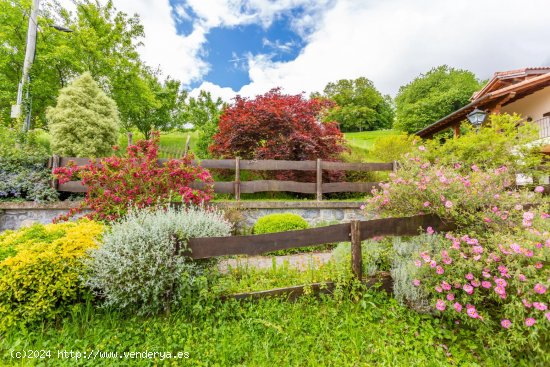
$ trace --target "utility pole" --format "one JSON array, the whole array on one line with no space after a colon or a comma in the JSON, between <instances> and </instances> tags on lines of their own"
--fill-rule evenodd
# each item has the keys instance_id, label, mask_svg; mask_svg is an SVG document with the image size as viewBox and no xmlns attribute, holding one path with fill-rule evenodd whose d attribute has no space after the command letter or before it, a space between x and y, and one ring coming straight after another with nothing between
<instances>
[{"instance_id":1,"label":"utility pole","mask_svg":"<svg viewBox=\"0 0 550 367\"><path fill-rule=\"evenodd\" d=\"M29 75L30 69L34 60L36 46L37 24L37 18L39 10L39 0L33 0L33 3L29 20L26 49L21 82L20 82L18 87L17 102L15 106L12 106L11 117L13 118L17 118L21 115L23 90L25 85L29 80ZM28 131L30 127L30 119L31 115L29 108L23 127L23 131Z\"/></svg>"}]
</instances>

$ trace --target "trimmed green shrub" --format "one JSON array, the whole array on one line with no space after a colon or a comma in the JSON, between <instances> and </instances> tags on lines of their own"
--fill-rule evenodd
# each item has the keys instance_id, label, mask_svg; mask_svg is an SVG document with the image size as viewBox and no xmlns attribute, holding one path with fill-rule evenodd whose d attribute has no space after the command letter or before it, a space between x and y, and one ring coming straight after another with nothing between
<instances>
[{"instance_id":1,"label":"trimmed green shrub","mask_svg":"<svg viewBox=\"0 0 550 367\"><path fill-rule=\"evenodd\" d=\"M53 201L57 199L58 195L56 191L50 187L51 174L46 165L48 154L47 150L39 143L36 132L22 133L0 126L0 200L8 200L19 199L31 201Z\"/></svg>"},{"instance_id":2,"label":"trimmed green shrub","mask_svg":"<svg viewBox=\"0 0 550 367\"><path fill-rule=\"evenodd\" d=\"M274 214L270 214L259 218L253 227L253 233L256 234L272 233L297 230L310 228L308 222L299 215L292 213L276 213ZM268 253L265 255L284 255L314 251L320 249L320 247L307 247L303 248L281 250Z\"/></svg>"},{"instance_id":3,"label":"trimmed green shrub","mask_svg":"<svg viewBox=\"0 0 550 367\"><path fill-rule=\"evenodd\" d=\"M86 72L76 79L68 86L60 91L56 106L47 110L46 115L52 137L51 146L54 153L62 156L79 157L100 157L109 155L113 152L112 147L117 144L119 127L120 122L116 103L105 93L93 79L90 73Z\"/></svg>"},{"instance_id":4,"label":"trimmed green shrub","mask_svg":"<svg viewBox=\"0 0 550 367\"><path fill-rule=\"evenodd\" d=\"M43 225L38 224L15 231L6 231L0 234L0 331L17 324L23 324L46 319L52 319L67 312L66 306L81 300L85 290L80 280L83 259L87 250L96 246L95 239L99 237L103 230L103 225L87 220L77 222Z\"/></svg>"},{"instance_id":5,"label":"trimmed green shrub","mask_svg":"<svg viewBox=\"0 0 550 367\"><path fill-rule=\"evenodd\" d=\"M185 256L179 256L186 248L188 239L196 237L229 236L232 227L224 218L222 212L191 207L179 210L172 208L158 208L154 210L131 210L126 217L112 225L111 230L104 235L103 246L91 252L91 257L86 261L89 271L85 283L104 299L104 305L135 311L138 314L155 314L162 310L170 311L171 305L183 305L199 307L208 268L212 261L189 261Z\"/></svg>"},{"instance_id":6,"label":"trimmed green shrub","mask_svg":"<svg viewBox=\"0 0 550 367\"><path fill-rule=\"evenodd\" d=\"M278 213L274 214L270 214L259 218L254 226L254 234L259 234L281 232L295 230L305 229L309 228L308 222L300 216L296 214L290 213Z\"/></svg>"},{"instance_id":7,"label":"trimmed green shrub","mask_svg":"<svg viewBox=\"0 0 550 367\"><path fill-rule=\"evenodd\" d=\"M308 222L299 215L292 213L276 213L263 216L258 219L253 228L253 234L259 234L272 233L305 229L309 228ZM265 255L285 255L297 253L309 252L321 249L321 247L305 247L303 248L281 250L268 253Z\"/></svg>"}]
</instances>

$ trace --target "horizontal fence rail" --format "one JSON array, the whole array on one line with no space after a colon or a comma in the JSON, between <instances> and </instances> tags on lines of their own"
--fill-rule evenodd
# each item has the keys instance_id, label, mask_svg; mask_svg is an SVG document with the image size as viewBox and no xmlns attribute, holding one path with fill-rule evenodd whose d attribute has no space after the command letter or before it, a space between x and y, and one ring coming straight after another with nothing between
<instances>
[{"instance_id":1,"label":"horizontal fence rail","mask_svg":"<svg viewBox=\"0 0 550 367\"><path fill-rule=\"evenodd\" d=\"M276 233L255 235L222 237L194 238L190 239L183 255L187 256L193 259L203 259L215 257L234 255L258 255L273 251L306 247L338 242L351 242L352 250L352 268L356 277L362 279L362 266L361 241L380 236L414 236L419 235L421 230L431 227L435 231L449 231L455 228L454 224L445 221L434 215L418 215L410 217L377 219L366 221L356 221L310 229L289 231Z\"/></svg>"},{"instance_id":2,"label":"horizontal fence rail","mask_svg":"<svg viewBox=\"0 0 550 367\"><path fill-rule=\"evenodd\" d=\"M206 169L226 169L235 171L235 180L228 182L214 182L213 187L216 193L234 194L235 198L239 201L241 193L276 192L290 192L316 195L317 200L322 200L322 194L348 192L367 193L377 186L378 182L342 182L322 183L322 170L337 171L395 171L398 163L349 163L324 161L320 159L313 161L263 160L245 160L237 159L215 159L196 160L192 163ZM273 180L262 180L240 181L240 170L273 171L287 170L300 171L316 171L316 182L304 182ZM93 159L77 157L60 157L54 156L49 161L49 167L54 168L67 166L70 162L79 166L91 164L99 164L100 159ZM61 184L54 181L52 185L59 191L72 192L86 192L88 188L79 181L72 181ZM191 187L199 189L205 186L200 182L195 182ZM159 166L170 159L158 159Z\"/></svg>"}]
</instances>

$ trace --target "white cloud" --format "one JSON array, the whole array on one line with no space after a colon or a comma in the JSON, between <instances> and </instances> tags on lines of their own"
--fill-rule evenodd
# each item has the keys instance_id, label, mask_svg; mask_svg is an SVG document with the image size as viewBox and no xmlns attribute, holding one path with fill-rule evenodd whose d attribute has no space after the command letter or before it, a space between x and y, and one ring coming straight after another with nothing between
<instances>
[{"instance_id":1,"label":"white cloud","mask_svg":"<svg viewBox=\"0 0 550 367\"><path fill-rule=\"evenodd\" d=\"M308 92L322 90L328 82L344 78L368 77L384 93L395 94L399 87L432 67L443 64L474 71L480 78L489 78L495 71L548 64L550 52L548 37L548 18L550 3L546 0L526 0L521 4L513 0L416 0L382 0L195 0L181 1L172 9L168 0L114 0L115 6L129 14L138 13L145 28L145 45L140 51L143 58L151 67L160 66L164 73L181 80L186 85L198 81L207 73L209 66L204 60L203 47L209 30L214 27L230 27L257 22L267 28L278 16L296 7L302 8L302 15L292 20L291 26L307 43L295 60L287 62L273 62L270 55L247 55L247 67L251 83L236 91L245 96L254 96L280 85L288 93ZM177 33L175 19L188 19L193 12L196 16L192 33L185 36ZM236 94L229 88L223 88L204 81L201 86L219 94L226 100ZM70 0L61 1L70 4Z\"/></svg>"},{"instance_id":2,"label":"white cloud","mask_svg":"<svg viewBox=\"0 0 550 367\"><path fill-rule=\"evenodd\" d=\"M208 81L204 82L198 87L192 90L189 94L190 97L198 97L201 90L209 92L214 100L219 97L225 102L230 103L232 99L238 94L232 89L228 87L221 87Z\"/></svg>"},{"instance_id":3,"label":"white cloud","mask_svg":"<svg viewBox=\"0 0 550 367\"><path fill-rule=\"evenodd\" d=\"M172 9L168 0L115 0L116 8L129 14L139 14L146 36L143 47L139 50L143 60L150 66L160 68L165 76L170 76L188 84L201 78L208 70L208 66L200 57L201 46L206 40L205 36L207 31L202 25L195 25L192 33L186 36L178 35L175 20L172 15ZM188 15L180 10L176 10L176 14L181 17Z\"/></svg>"},{"instance_id":4,"label":"white cloud","mask_svg":"<svg viewBox=\"0 0 550 367\"><path fill-rule=\"evenodd\" d=\"M241 89L240 94L250 96L264 92L276 86L282 86L286 92L295 93L322 90L327 82L344 78L369 77L383 93L395 94L400 86L407 83L419 74L441 64L472 70L481 78L488 78L496 71L532 66L539 66L548 62L550 47L548 40L548 15L550 11L550 2L542 0L531 0L521 5L511 0L488 0L484 1L468 0L457 1L425 0L412 2L407 0L379 1L340 0L331 8L326 11L315 31L308 38L308 44L294 61L272 63L267 55L257 55L251 58L249 64L249 75L252 82Z\"/></svg>"}]
</instances>

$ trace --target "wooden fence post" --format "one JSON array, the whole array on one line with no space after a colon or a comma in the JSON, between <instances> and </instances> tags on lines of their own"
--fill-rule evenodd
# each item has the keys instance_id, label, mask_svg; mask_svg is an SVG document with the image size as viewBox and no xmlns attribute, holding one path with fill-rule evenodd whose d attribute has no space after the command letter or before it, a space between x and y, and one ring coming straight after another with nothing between
<instances>
[{"instance_id":1,"label":"wooden fence post","mask_svg":"<svg viewBox=\"0 0 550 367\"><path fill-rule=\"evenodd\" d=\"M397 166L399 165L397 161L393 161L392 166L392 171L395 172L397 171L399 167Z\"/></svg>"},{"instance_id":2,"label":"wooden fence post","mask_svg":"<svg viewBox=\"0 0 550 367\"><path fill-rule=\"evenodd\" d=\"M133 139L132 141L133 136L132 132L128 132L127 135L128 142L128 146L132 145L133 143Z\"/></svg>"},{"instance_id":3,"label":"wooden fence post","mask_svg":"<svg viewBox=\"0 0 550 367\"><path fill-rule=\"evenodd\" d=\"M51 163L52 173L53 173L55 169L59 167L60 157L56 155L53 155L51 160L52 164ZM51 187L56 190L58 189L58 180L56 179L52 179L51 183Z\"/></svg>"},{"instance_id":4,"label":"wooden fence post","mask_svg":"<svg viewBox=\"0 0 550 367\"><path fill-rule=\"evenodd\" d=\"M240 200L240 158L236 156L235 161L235 179L234 186L235 198L236 200Z\"/></svg>"},{"instance_id":5,"label":"wooden fence post","mask_svg":"<svg viewBox=\"0 0 550 367\"><path fill-rule=\"evenodd\" d=\"M352 271L355 277L360 281L362 280L362 254L360 232L360 221L356 220L351 220L351 244L352 266Z\"/></svg>"},{"instance_id":6,"label":"wooden fence post","mask_svg":"<svg viewBox=\"0 0 550 367\"><path fill-rule=\"evenodd\" d=\"M190 140L190 134L188 134L187 137L186 144L185 142L184 157L188 156L187 155L189 150Z\"/></svg>"},{"instance_id":7,"label":"wooden fence post","mask_svg":"<svg viewBox=\"0 0 550 367\"><path fill-rule=\"evenodd\" d=\"M317 159L316 166L316 197L317 201L321 201L322 199L322 161L321 159Z\"/></svg>"}]
</instances>

